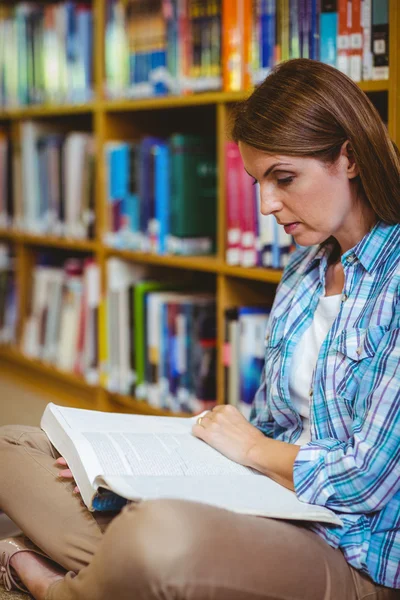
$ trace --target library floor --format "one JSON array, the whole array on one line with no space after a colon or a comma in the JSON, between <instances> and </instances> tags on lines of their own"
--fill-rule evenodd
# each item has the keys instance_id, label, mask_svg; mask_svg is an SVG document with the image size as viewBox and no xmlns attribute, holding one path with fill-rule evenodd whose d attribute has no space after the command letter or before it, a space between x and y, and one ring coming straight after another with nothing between
<instances>
[{"instance_id":1,"label":"library floor","mask_svg":"<svg viewBox=\"0 0 400 600\"><path fill-rule=\"evenodd\" d=\"M38 426L41 415L48 401L48 398L44 399L37 393L21 386L14 380L9 379L0 374L0 425L12 424L17 423ZM17 592L7 592L0 586L0 600L28 600L30 597L25 594Z\"/></svg>"}]
</instances>

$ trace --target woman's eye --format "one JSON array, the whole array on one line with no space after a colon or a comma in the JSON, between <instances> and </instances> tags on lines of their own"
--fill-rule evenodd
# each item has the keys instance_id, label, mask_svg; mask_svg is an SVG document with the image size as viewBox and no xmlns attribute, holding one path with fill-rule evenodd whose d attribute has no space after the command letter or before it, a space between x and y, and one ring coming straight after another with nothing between
<instances>
[{"instance_id":1,"label":"woman's eye","mask_svg":"<svg viewBox=\"0 0 400 600\"><path fill-rule=\"evenodd\" d=\"M282 178L278 178L277 180L278 184L285 185L286 183L286 185L292 182L294 178L293 176L289 176L289 177Z\"/></svg>"},{"instance_id":2,"label":"woman's eye","mask_svg":"<svg viewBox=\"0 0 400 600\"><path fill-rule=\"evenodd\" d=\"M252 178L253 179L252 184L253 185L257 185L257 183L258 183L256 179Z\"/></svg>"}]
</instances>

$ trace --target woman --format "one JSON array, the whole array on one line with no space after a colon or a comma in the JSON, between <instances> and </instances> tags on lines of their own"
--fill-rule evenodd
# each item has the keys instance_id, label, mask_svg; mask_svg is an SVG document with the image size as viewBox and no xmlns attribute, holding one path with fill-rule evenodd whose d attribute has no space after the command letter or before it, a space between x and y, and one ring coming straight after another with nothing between
<instances>
[{"instance_id":1,"label":"woman","mask_svg":"<svg viewBox=\"0 0 400 600\"><path fill-rule=\"evenodd\" d=\"M262 214L272 214L301 248L294 253L280 283L268 324L264 375L254 402L250 423L232 406L219 406L197 421L192 433L239 463L255 468L293 490L302 500L327 506L339 514L345 526L310 525L239 515L201 504L162 500L129 505L115 518L89 514L72 492L67 468L56 482L56 453L39 429L4 428L1 444L0 506L50 558L70 572L66 574L39 554L3 544L3 578L24 584L38 600L181 598L235 600L277 599L328 600L394 599L400 586L400 463L400 378L399 359L400 303L400 160L375 109L357 86L337 70L317 62L300 59L281 64L237 111L233 129L247 171L260 185Z\"/></svg>"}]
</instances>

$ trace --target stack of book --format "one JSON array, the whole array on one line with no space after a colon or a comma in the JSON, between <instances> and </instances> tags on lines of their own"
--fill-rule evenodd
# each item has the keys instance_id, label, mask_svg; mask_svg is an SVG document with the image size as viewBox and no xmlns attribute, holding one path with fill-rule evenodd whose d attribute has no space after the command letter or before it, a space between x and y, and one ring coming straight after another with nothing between
<instances>
[{"instance_id":1,"label":"stack of book","mask_svg":"<svg viewBox=\"0 0 400 600\"><path fill-rule=\"evenodd\" d=\"M260 306L243 306L226 309L225 314L224 339L224 349L223 353L225 402L236 406L248 419L253 400L260 383L265 357L265 333L268 320L269 308Z\"/></svg>"},{"instance_id":2,"label":"stack of book","mask_svg":"<svg viewBox=\"0 0 400 600\"><path fill-rule=\"evenodd\" d=\"M105 38L106 61L105 65L106 77L106 89L110 97L126 96L139 97L170 93L178 94L190 91L218 90L222 87L221 58L221 0L131 0L127 2L120 0L107 0L107 16Z\"/></svg>"},{"instance_id":3,"label":"stack of book","mask_svg":"<svg viewBox=\"0 0 400 600\"><path fill-rule=\"evenodd\" d=\"M92 51L93 45L93 20L91 4L83 2L68 2L34 3L21 2L16 4L3 4L0 8L0 107L15 107L46 102L63 103L79 103L88 101L92 97L93 85Z\"/></svg>"},{"instance_id":4,"label":"stack of book","mask_svg":"<svg viewBox=\"0 0 400 600\"><path fill-rule=\"evenodd\" d=\"M56 259L48 255L40 256L33 272L32 297L29 315L24 324L22 350L27 356L38 359L59 369L84 377L88 383L94 384L98 382L98 310L100 299L99 269L93 260L70 258L60 265Z\"/></svg>"},{"instance_id":5,"label":"stack of book","mask_svg":"<svg viewBox=\"0 0 400 600\"><path fill-rule=\"evenodd\" d=\"M66 132L65 128L35 121L28 121L21 124L20 142L13 144L12 155L13 187L11 212L13 216L12 223L15 228L37 234L52 234L79 239L92 237L94 233L94 144L93 135L83 132ZM1 209L5 201L0 204L0 215L5 213Z\"/></svg>"},{"instance_id":6,"label":"stack of book","mask_svg":"<svg viewBox=\"0 0 400 600\"><path fill-rule=\"evenodd\" d=\"M216 155L215 140L211 137L186 134L175 134L165 140L153 137L145 137L139 143L121 142L109 142L105 147L108 185L108 232L105 237L106 244L119 248L124 248L160 254L196 255L201 254L211 254L215 252L216 221Z\"/></svg>"},{"instance_id":7,"label":"stack of book","mask_svg":"<svg viewBox=\"0 0 400 600\"><path fill-rule=\"evenodd\" d=\"M16 342L17 306L17 293L15 275L15 270L14 257L11 248L4 244L0 244L0 343L11 344Z\"/></svg>"},{"instance_id":8,"label":"stack of book","mask_svg":"<svg viewBox=\"0 0 400 600\"><path fill-rule=\"evenodd\" d=\"M101 384L113 393L131 394L157 408L196 413L213 406L216 400L216 313L214 296L204 293L185 292L181 283L155 281L148 277L145 267L132 265L112 257L107 263L108 279L108 289L100 320L103 331L101 335L103 342L101 350Z\"/></svg>"},{"instance_id":9,"label":"stack of book","mask_svg":"<svg viewBox=\"0 0 400 600\"><path fill-rule=\"evenodd\" d=\"M226 242L226 262L231 265L239 265L245 267L252 267L259 266L279 269L286 266L291 252L294 248L293 238L284 231L283 227L278 225L273 214L267 215L261 214L259 185L254 183L252 179L245 170L238 146L233 142L226 142L226 165L225 172L227 237Z\"/></svg>"}]
</instances>

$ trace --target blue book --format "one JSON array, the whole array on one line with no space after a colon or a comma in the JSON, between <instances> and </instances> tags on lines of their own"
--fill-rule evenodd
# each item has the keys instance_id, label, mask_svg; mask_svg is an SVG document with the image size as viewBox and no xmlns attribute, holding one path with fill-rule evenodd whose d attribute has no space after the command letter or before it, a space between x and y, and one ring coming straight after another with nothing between
<instances>
[{"instance_id":1,"label":"blue book","mask_svg":"<svg viewBox=\"0 0 400 600\"><path fill-rule=\"evenodd\" d=\"M140 207L140 230L144 237L143 251L148 251L152 249L154 234L155 207L154 162L154 146L163 142L160 138L148 136L140 141L139 152L139 185Z\"/></svg>"},{"instance_id":2,"label":"blue book","mask_svg":"<svg viewBox=\"0 0 400 600\"><path fill-rule=\"evenodd\" d=\"M137 144L131 143L129 146L128 182L127 196L125 203L125 215L129 223L129 230L130 236L128 244L135 249L139 248L140 246L138 239L140 232L140 204L138 184L138 148Z\"/></svg>"},{"instance_id":3,"label":"blue book","mask_svg":"<svg viewBox=\"0 0 400 600\"><path fill-rule=\"evenodd\" d=\"M320 61L335 67L337 66L337 47L338 25L338 21L337 0L321 0L320 25Z\"/></svg>"},{"instance_id":4,"label":"blue book","mask_svg":"<svg viewBox=\"0 0 400 600\"><path fill-rule=\"evenodd\" d=\"M170 231L169 224L170 188L170 154L169 145L163 141L154 146L155 160L155 216L157 232L157 252L162 255L166 253L166 241Z\"/></svg>"},{"instance_id":5,"label":"blue book","mask_svg":"<svg viewBox=\"0 0 400 600\"><path fill-rule=\"evenodd\" d=\"M78 6L77 13L77 31L78 49L80 56L80 62L83 68L83 77L82 84L84 87L80 90L81 100L83 102L88 101L92 94L92 66L93 58L92 54L93 40L93 18L92 11L88 8L84 6Z\"/></svg>"},{"instance_id":6,"label":"blue book","mask_svg":"<svg viewBox=\"0 0 400 600\"><path fill-rule=\"evenodd\" d=\"M261 34L261 69L271 69L274 65L274 54L276 38L276 0L261 0L261 20L260 18Z\"/></svg>"},{"instance_id":7,"label":"blue book","mask_svg":"<svg viewBox=\"0 0 400 600\"><path fill-rule=\"evenodd\" d=\"M314 60L318 60L319 58L319 0L311 0L311 19L309 33L309 58Z\"/></svg>"},{"instance_id":8,"label":"blue book","mask_svg":"<svg viewBox=\"0 0 400 600\"><path fill-rule=\"evenodd\" d=\"M255 394L260 384L261 375L264 364L265 356L265 347L264 343L265 339L265 333L268 317L270 310L266 307L240 307L238 310L239 334L240 360L239 369L240 391L240 407L244 415L249 418L251 405Z\"/></svg>"}]
</instances>

